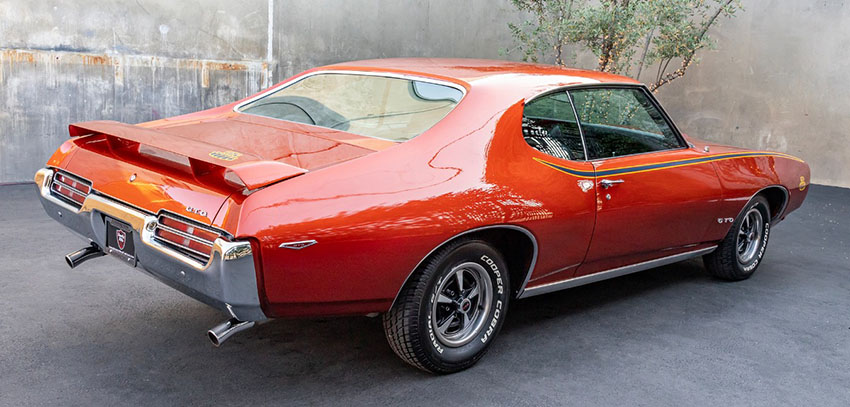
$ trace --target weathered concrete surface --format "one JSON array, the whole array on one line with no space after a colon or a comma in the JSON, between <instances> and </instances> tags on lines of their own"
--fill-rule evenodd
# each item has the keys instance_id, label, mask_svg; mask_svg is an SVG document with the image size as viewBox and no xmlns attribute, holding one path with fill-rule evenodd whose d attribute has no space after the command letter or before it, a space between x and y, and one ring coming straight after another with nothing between
<instances>
[{"instance_id":1,"label":"weathered concrete surface","mask_svg":"<svg viewBox=\"0 0 850 407\"><path fill-rule=\"evenodd\" d=\"M86 53L102 53L152 55L174 58L232 60L252 60L265 58L268 16L267 0L76 0L1 0L0 5L0 48L62 50Z\"/></svg>"},{"instance_id":2,"label":"weathered concrete surface","mask_svg":"<svg viewBox=\"0 0 850 407\"><path fill-rule=\"evenodd\" d=\"M798 0L794 1L760 0L743 2L747 10L732 20L724 21L714 34L719 49L702 53L702 62L689 70L688 75L660 89L660 98L683 131L701 138L754 148L781 151L796 155L806 160L812 168L812 181L824 184L850 186L850 102L848 95L850 59L850 3L843 1Z\"/></svg>"},{"instance_id":3,"label":"weathered concrete surface","mask_svg":"<svg viewBox=\"0 0 850 407\"><path fill-rule=\"evenodd\" d=\"M850 189L813 185L805 205L772 230L770 243L759 271L749 280L732 284L709 278L696 260L512 303L502 332L481 362L468 371L441 377L421 373L398 360L385 341L379 319L353 318L272 321L238 335L217 350L210 345L203 332L223 320L224 315L111 258L94 259L71 271L61 257L84 243L47 216L37 201L34 185L0 186L0 235L5 237L0 254L0 364L0 405L19 406L219 405L226 406L362 405L379 406L547 406L850 406L850 278Z\"/></svg>"},{"instance_id":4,"label":"weathered concrete surface","mask_svg":"<svg viewBox=\"0 0 850 407\"><path fill-rule=\"evenodd\" d=\"M498 51L513 45L506 23L520 19L507 0L349 0L251 0L234 2L225 0L185 1L161 0L52 0L40 1L0 0L0 173L0 183L27 181L66 136L68 122L103 119L139 122L202 109L236 100L300 71L318 65L362 58L412 56L504 58ZM691 68L686 77L662 88L659 96L684 132L700 138L754 148L779 150L800 156L812 165L814 182L850 187L850 135L850 99L844 95L850 61L850 4L844 2L755 0L745 2L746 10L714 31L719 49L702 53L702 63ZM593 68L593 58L583 55L578 63Z\"/></svg>"},{"instance_id":5,"label":"weathered concrete surface","mask_svg":"<svg viewBox=\"0 0 850 407\"><path fill-rule=\"evenodd\" d=\"M275 3L275 54L283 78L311 67L342 61L372 58L417 56L436 57L503 58L498 49L509 47L513 42L506 24L519 18L508 0L426 0L414 1L380 0L339 1L333 0L295 0Z\"/></svg>"},{"instance_id":6,"label":"weathered concrete surface","mask_svg":"<svg viewBox=\"0 0 850 407\"><path fill-rule=\"evenodd\" d=\"M256 92L271 81L271 66L266 60L268 13L267 1L140 1L128 2L109 0L83 1L0 1L0 183L27 181L67 136L67 124L77 121L107 119L135 123L209 108L234 101Z\"/></svg>"}]
</instances>

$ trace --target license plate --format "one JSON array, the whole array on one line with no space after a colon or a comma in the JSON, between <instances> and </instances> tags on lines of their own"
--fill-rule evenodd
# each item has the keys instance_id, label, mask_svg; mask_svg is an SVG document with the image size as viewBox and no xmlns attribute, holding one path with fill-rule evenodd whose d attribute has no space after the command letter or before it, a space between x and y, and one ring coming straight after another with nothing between
<instances>
[{"instance_id":1,"label":"license plate","mask_svg":"<svg viewBox=\"0 0 850 407\"><path fill-rule=\"evenodd\" d=\"M107 233L106 240L107 252L125 260L132 265L135 265L135 254L133 236L133 231L129 226L107 219Z\"/></svg>"}]
</instances>

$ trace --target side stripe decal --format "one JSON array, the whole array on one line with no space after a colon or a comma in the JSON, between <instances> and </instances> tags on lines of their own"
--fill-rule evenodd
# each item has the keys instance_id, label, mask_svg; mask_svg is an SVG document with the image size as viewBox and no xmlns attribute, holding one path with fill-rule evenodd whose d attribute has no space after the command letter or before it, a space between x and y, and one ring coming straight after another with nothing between
<instances>
[{"instance_id":1,"label":"side stripe decal","mask_svg":"<svg viewBox=\"0 0 850 407\"><path fill-rule=\"evenodd\" d=\"M798 158L784 153L764 152L744 152L740 153L730 153L664 162L608 169L596 172L573 169L537 158L533 159L552 168L579 178L589 178L618 175L623 175L692 165L724 160L739 158L767 156L772 156L790 159L797 161L805 162Z\"/></svg>"}]
</instances>

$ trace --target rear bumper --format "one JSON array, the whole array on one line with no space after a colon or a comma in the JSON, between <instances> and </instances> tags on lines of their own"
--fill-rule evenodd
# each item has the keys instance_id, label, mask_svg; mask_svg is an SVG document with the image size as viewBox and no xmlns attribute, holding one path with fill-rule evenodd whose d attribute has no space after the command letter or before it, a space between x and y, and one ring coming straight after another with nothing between
<instances>
[{"instance_id":1,"label":"rear bumper","mask_svg":"<svg viewBox=\"0 0 850 407\"><path fill-rule=\"evenodd\" d=\"M254 258L250 244L244 241L230 242L220 238L215 240L212 255L207 263L203 264L155 241L152 230L157 221L156 215L132 207L110 197L105 196L94 191L85 198L82 207L78 209L51 194L50 187L54 171L45 167L36 173L35 180L39 188L40 200L48 215L86 240L94 243L109 253L106 243L106 217L121 221L133 229L132 237L135 249L135 259L118 256L124 263L141 270L174 288L204 303L228 313L233 317L243 321L257 321L267 319L260 306Z\"/></svg>"}]
</instances>

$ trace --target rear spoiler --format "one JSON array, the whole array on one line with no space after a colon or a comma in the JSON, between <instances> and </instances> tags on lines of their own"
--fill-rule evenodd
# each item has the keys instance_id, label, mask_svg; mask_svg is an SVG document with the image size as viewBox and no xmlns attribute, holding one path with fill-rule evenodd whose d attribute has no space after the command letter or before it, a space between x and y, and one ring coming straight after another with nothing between
<instances>
[{"instance_id":1,"label":"rear spoiler","mask_svg":"<svg viewBox=\"0 0 850 407\"><path fill-rule=\"evenodd\" d=\"M110 150L119 149L124 151L134 150L138 153L139 144L188 158L192 174L198 179L215 178L235 186L233 178L228 176L228 172L235 176L241 184L236 186L252 190L309 172L307 170L276 161L265 160L252 155L233 151L201 141L164 133L153 129L112 121L90 121L69 125L69 133L72 138L94 135L101 135L107 138Z\"/></svg>"}]
</instances>

